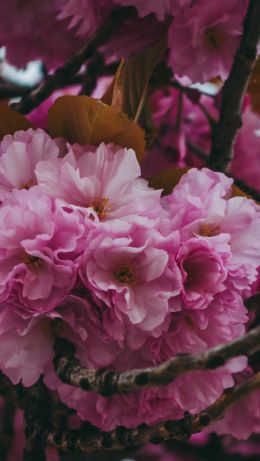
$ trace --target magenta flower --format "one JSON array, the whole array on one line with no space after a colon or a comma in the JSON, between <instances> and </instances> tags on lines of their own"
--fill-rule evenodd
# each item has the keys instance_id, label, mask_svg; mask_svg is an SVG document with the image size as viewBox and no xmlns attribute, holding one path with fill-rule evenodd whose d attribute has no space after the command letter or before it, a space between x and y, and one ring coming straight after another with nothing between
<instances>
[{"instance_id":1,"label":"magenta flower","mask_svg":"<svg viewBox=\"0 0 260 461\"><path fill-rule=\"evenodd\" d=\"M37 184L35 173L35 167L40 160L48 160L58 157L59 153L58 145L43 131L39 129L37 130L30 129L26 131L17 131L13 136L9 135L4 137L0 144L0 197L4 197L5 192L10 192L13 188L18 189L27 189Z\"/></svg>"},{"instance_id":2,"label":"magenta flower","mask_svg":"<svg viewBox=\"0 0 260 461\"><path fill-rule=\"evenodd\" d=\"M177 256L177 260L181 270L183 278L182 301L186 309L202 309L208 306L209 302L213 299L215 294L224 290L225 288L224 282L227 277L227 271L225 268L225 258L221 257L221 255L215 252L213 247L210 242L204 241L195 238L189 240L181 246Z\"/></svg>"},{"instance_id":3,"label":"magenta flower","mask_svg":"<svg viewBox=\"0 0 260 461\"><path fill-rule=\"evenodd\" d=\"M47 0L43 2L36 0L26 0L26 2L18 0L10 0L7 5L1 2L0 7L0 40L1 46L6 46L7 57L8 61L19 67L25 67L30 60L41 59L51 68L55 67L66 59L84 43L75 36L75 32L68 30L68 21L58 21L57 16L65 0Z\"/></svg>"},{"instance_id":4,"label":"magenta flower","mask_svg":"<svg viewBox=\"0 0 260 461\"><path fill-rule=\"evenodd\" d=\"M115 316L120 322L138 326L142 330L151 331L162 324L168 311L168 298L180 292L180 284L178 280L171 284L165 273L169 257L166 251L156 245L156 238L155 231L151 231L146 238L147 229L134 231L127 236L114 235L98 232L96 237L92 236L82 259L80 273L82 279L86 286L113 311Z\"/></svg>"},{"instance_id":5,"label":"magenta flower","mask_svg":"<svg viewBox=\"0 0 260 461\"><path fill-rule=\"evenodd\" d=\"M99 27L107 20L111 11L113 7L113 0L102 0L97 3L95 0L69 0L63 4L60 5L60 12L58 16L59 20L69 18L70 20L69 28L72 29L76 27L78 28L77 33L85 37L91 36L96 30Z\"/></svg>"},{"instance_id":6,"label":"magenta flower","mask_svg":"<svg viewBox=\"0 0 260 461\"><path fill-rule=\"evenodd\" d=\"M39 318L29 317L21 312L20 308L16 305L6 303L2 303L0 313L0 336L1 340L0 359L0 370L11 380L13 384L17 384L21 381L24 386L30 386L37 382L40 376L44 371L46 365L50 363L53 357L53 353L52 340L45 334L44 323L39 322Z\"/></svg>"},{"instance_id":7,"label":"magenta flower","mask_svg":"<svg viewBox=\"0 0 260 461\"><path fill-rule=\"evenodd\" d=\"M234 149L234 157L230 169L231 173L236 177L245 181L249 185L260 191L259 181L260 169L260 124L258 115L251 110L249 106L243 111L243 125L237 137Z\"/></svg>"},{"instance_id":8,"label":"magenta flower","mask_svg":"<svg viewBox=\"0 0 260 461\"><path fill-rule=\"evenodd\" d=\"M149 188L146 181L140 178L140 168L133 150L129 149L123 149L112 144L107 145L103 143L98 147L74 145L70 147L68 155L63 158L39 163L36 168L36 174L39 185L48 194L62 199L69 204L79 207L82 212L91 213L101 221L120 220L121 226L128 226L129 219L142 219L142 216L156 217L160 208L160 192Z\"/></svg>"},{"instance_id":9,"label":"magenta flower","mask_svg":"<svg viewBox=\"0 0 260 461\"><path fill-rule=\"evenodd\" d=\"M0 278L0 290L1 300L7 299L10 294L17 296L26 310L33 312L46 312L54 308L70 291L75 281L77 268L76 258L79 253L82 243L82 236L87 231L76 215L68 213L61 208L58 203L53 201L48 197L40 193L38 189L34 189L13 192L13 200L3 206L0 210L0 259L1 263Z\"/></svg>"},{"instance_id":10,"label":"magenta flower","mask_svg":"<svg viewBox=\"0 0 260 461\"><path fill-rule=\"evenodd\" d=\"M217 2L214 0L198 0L189 7L185 8L176 15L170 28L168 41L170 50L169 63L175 73L180 77L187 76L191 82L205 82L215 77L219 77L225 80L231 67L232 62L237 48L239 44L242 28L243 16L246 3L246 0L231 0L228 2L221 0Z\"/></svg>"}]
</instances>

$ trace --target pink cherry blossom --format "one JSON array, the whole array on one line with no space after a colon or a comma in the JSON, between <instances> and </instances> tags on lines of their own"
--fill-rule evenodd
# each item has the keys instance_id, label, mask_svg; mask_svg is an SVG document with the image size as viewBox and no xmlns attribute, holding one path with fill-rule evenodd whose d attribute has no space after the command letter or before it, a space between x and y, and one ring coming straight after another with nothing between
<instances>
[{"instance_id":1,"label":"pink cherry blossom","mask_svg":"<svg viewBox=\"0 0 260 461\"><path fill-rule=\"evenodd\" d=\"M14 305L6 303L2 303L0 313L0 334L2 347L0 353L0 369L14 384L18 384L21 380L24 386L30 386L37 382L40 376L43 372L46 365L51 362L53 356L52 341L45 332L44 327L44 322L39 322L38 318L31 318L21 313L20 309Z\"/></svg>"},{"instance_id":2,"label":"pink cherry blossom","mask_svg":"<svg viewBox=\"0 0 260 461\"><path fill-rule=\"evenodd\" d=\"M243 125L238 135L234 149L234 157L230 169L231 173L236 177L246 182L250 186L260 191L259 181L260 167L260 128L259 117L247 106L243 113Z\"/></svg>"},{"instance_id":3,"label":"pink cherry blossom","mask_svg":"<svg viewBox=\"0 0 260 461\"><path fill-rule=\"evenodd\" d=\"M80 274L83 281L87 287L93 290L94 294L113 310L115 317L119 319L121 323L129 323L129 327L134 324L145 331L151 331L162 324L168 310L168 299L174 295L178 294L180 289L180 283L177 279L171 283L165 274L169 257L167 251L161 248L161 242L156 244L156 239L153 235L153 231L147 233L147 229L134 230L126 235L114 235L98 232L96 237L92 236L87 248L82 258Z\"/></svg>"},{"instance_id":4,"label":"pink cherry blossom","mask_svg":"<svg viewBox=\"0 0 260 461\"><path fill-rule=\"evenodd\" d=\"M233 436L241 440L247 440L252 433L260 433L260 392L256 390L229 408L225 414L222 420L213 424L212 430L221 435L228 434ZM235 375L236 384L241 384L250 378L252 371L248 368L245 372Z\"/></svg>"},{"instance_id":5,"label":"pink cherry blossom","mask_svg":"<svg viewBox=\"0 0 260 461\"><path fill-rule=\"evenodd\" d=\"M29 61L37 59L43 59L45 63L50 69L60 64L83 45L83 41L76 37L74 31L68 30L68 21L58 21L56 17L64 4L66 4L66 0L47 0L43 2L36 0L28 0L24 1L16 0L11 0L6 3L1 2L0 7L0 46L6 46L7 60L18 67L24 67Z\"/></svg>"},{"instance_id":6,"label":"pink cherry blossom","mask_svg":"<svg viewBox=\"0 0 260 461\"><path fill-rule=\"evenodd\" d=\"M102 0L97 3L95 0L68 0L60 6L61 11L58 17L60 19L65 19L70 18L70 23L69 28L74 28L76 25L78 28L78 34L86 37L92 35L100 25L102 25L108 18L111 11L113 7L113 0Z\"/></svg>"},{"instance_id":7,"label":"pink cherry blossom","mask_svg":"<svg viewBox=\"0 0 260 461\"><path fill-rule=\"evenodd\" d=\"M149 188L146 181L140 178L140 168L133 150L129 149L123 149L112 144L107 145L103 143L98 147L73 145L69 150L68 155L61 159L40 162L36 168L36 174L39 185L46 193L62 199L69 204L80 207L82 211L87 210L87 214L91 210L100 221L120 220L122 226L124 221L126 227L131 215L135 219L143 215L156 217L160 208L160 192Z\"/></svg>"},{"instance_id":8,"label":"pink cherry blossom","mask_svg":"<svg viewBox=\"0 0 260 461\"><path fill-rule=\"evenodd\" d=\"M183 276L182 302L184 303L186 309L202 309L208 306L209 302L213 299L215 294L224 290L225 286L223 282L227 279L227 271L225 267L226 258L214 251L214 247L207 241L198 241L198 239L193 238L184 243L181 247L177 255L177 260Z\"/></svg>"},{"instance_id":9,"label":"pink cherry blossom","mask_svg":"<svg viewBox=\"0 0 260 461\"><path fill-rule=\"evenodd\" d=\"M36 189L27 190L13 192L13 202L4 205L0 210L0 259L1 263L0 280L0 291L2 300L6 299L12 293L18 296L22 306L27 310L45 312L54 308L70 291L75 281L77 268L76 257L79 253L83 242L83 235L87 231L77 216L65 211L56 203Z\"/></svg>"},{"instance_id":10,"label":"pink cherry blossom","mask_svg":"<svg viewBox=\"0 0 260 461\"><path fill-rule=\"evenodd\" d=\"M79 415L83 420L87 420L105 430L110 430L119 425L133 427L144 422L152 424L165 419L177 419L182 417L184 411L198 412L217 399L226 387L231 387L234 383L232 373L242 370L246 364L245 358L232 360L227 366L214 371L200 372L184 375L176 380L171 384L163 388L156 388L121 396L113 396L108 399L91 392L87 393L83 391L64 384L60 381L53 369L49 367L45 375L45 382L50 389L57 390L61 399L70 407L76 408ZM164 333L158 338L149 338L137 350L132 351L121 341L116 344L121 345L113 355L101 352L106 347L110 348L114 342L110 335L105 336L102 324L103 310L92 312L92 318L89 327L91 332L85 339L84 346L79 348L77 354L86 366L97 366L97 358L99 367L110 366L117 370L123 370L131 368L150 366L168 359L180 352L192 353L203 350L213 345L228 341L244 333L244 324L247 319L246 312L241 299L237 300L228 293L213 301L211 308L205 311L191 311L190 316L175 314L171 314L172 321ZM100 352L96 355L94 345L97 341ZM190 392L191 379L193 384L193 393ZM91 325L95 321L94 335ZM126 407L128 411L121 410ZM93 355L90 360L91 350Z\"/></svg>"},{"instance_id":11,"label":"pink cherry blossom","mask_svg":"<svg viewBox=\"0 0 260 461\"><path fill-rule=\"evenodd\" d=\"M187 76L191 82L205 82L215 77L219 77L225 80L231 67L232 61L241 38L243 17L246 0L231 0L228 2L221 0L217 2L214 0L196 0L189 8L185 8L176 15L170 27L168 41L170 50L169 63L175 73L180 77Z\"/></svg>"},{"instance_id":12,"label":"pink cherry blossom","mask_svg":"<svg viewBox=\"0 0 260 461\"><path fill-rule=\"evenodd\" d=\"M4 197L6 192L10 192L13 188L18 189L27 189L36 184L37 184L35 173L36 164L41 160L47 160L55 158L59 156L59 150L58 146L45 132L40 129L36 130L30 129L26 131L18 131L13 135L5 135L0 144L0 198Z\"/></svg>"}]
</instances>

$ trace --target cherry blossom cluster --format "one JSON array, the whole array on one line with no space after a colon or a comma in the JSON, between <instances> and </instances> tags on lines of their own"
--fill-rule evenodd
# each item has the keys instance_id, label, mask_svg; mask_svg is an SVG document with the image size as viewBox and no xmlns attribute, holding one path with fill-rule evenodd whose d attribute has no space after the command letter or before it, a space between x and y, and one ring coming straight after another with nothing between
<instances>
[{"instance_id":1,"label":"cherry blossom cluster","mask_svg":"<svg viewBox=\"0 0 260 461\"><path fill-rule=\"evenodd\" d=\"M249 295L257 279L260 253L260 208L252 199L234 195L232 187L233 180L220 173L192 168L183 176L170 195L162 196L162 191L151 188L141 176L140 167L133 150L102 143L98 146L69 144L60 138L53 140L41 129L30 129L5 136L0 144L0 300L0 369L15 383L31 386L43 375L45 384L58 393L62 401L76 410L81 419L89 421L106 431L120 425L132 427L145 422L150 424L165 419L181 418L186 410L194 414L214 402L224 389L234 384L234 374L243 371L247 364L245 357L235 358L217 370L185 374L166 387L149 389L126 395L107 398L66 385L59 380L52 365L55 337L66 337L76 347L76 355L84 366L96 369L106 367L117 371L156 365L180 353L195 353L244 335L248 318L242 299ZM240 430L239 437L249 435ZM251 424L250 432L258 430Z\"/></svg>"},{"instance_id":2,"label":"cherry blossom cluster","mask_svg":"<svg viewBox=\"0 0 260 461\"><path fill-rule=\"evenodd\" d=\"M184 77L187 82L204 82L218 76L225 80L231 67L232 62L241 37L247 0L194 0L98 0L47 0L43 3L36 0L25 1L11 0L6 6L3 1L0 7L0 45L6 46L8 60L21 67L33 59L43 59L51 69L69 57L71 52L75 51L108 20L110 13L121 6L131 6L136 8L136 15L128 20L120 27L106 44L106 56L110 58L115 55L119 57L139 52L159 40L163 33L168 33L169 65L178 77Z\"/></svg>"}]
</instances>

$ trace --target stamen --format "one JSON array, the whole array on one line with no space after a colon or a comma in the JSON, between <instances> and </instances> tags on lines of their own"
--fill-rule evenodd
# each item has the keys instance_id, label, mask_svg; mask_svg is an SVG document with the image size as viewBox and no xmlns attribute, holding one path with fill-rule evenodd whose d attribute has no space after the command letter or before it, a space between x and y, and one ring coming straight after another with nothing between
<instances>
[{"instance_id":1,"label":"stamen","mask_svg":"<svg viewBox=\"0 0 260 461\"><path fill-rule=\"evenodd\" d=\"M23 261L27 266L31 266L35 268L39 268L42 267L43 263L43 260L40 258L36 256L26 253L23 259Z\"/></svg>"},{"instance_id":2,"label":"stamen","mask_svg":"<svg viewBox=\"0 0 260 461\"><path fill-rule=\"evenodd\" d=\"M208 48L211 49L218 50L216 49L220 48L221 42L220 38L218 35L218 34L214 27L210 27L206 29L204 34L205 42Z\"/></svg>"},{"instance_id":3,"label":"stamen","mask_svg":"<svg viewBox=\"0 0 260 461\"><path fill-rule=\"evenodd\" d=\"M98 199L95 200L88 206L92 207L98 216L100 220L102 220L106 218L108 213L111 211L111 207L107 204L109 204L109 199L105 197L106 198Z\"/></svg>"},{"instance_id":4,"label":"stamen","mask_svg":"<svg viewBox=\"0 0 260 461\"><path fill-rule=\"evenodd\" d=\"M199 234L202 236L209 237L218 235L220 232L220 226L215 224L205 223L201 224L200 223Z\"/></svg>"},{"instance_id":5,"label":"stamen","mask_svg":"<svg viewBox=\"0 0 260 461\"><path fill-rule=\"evenodd\" d=\"M137 280L133 272L131 267L127 265L125 265L115 272L115 276L118 281L123 284L130 285L131 285L135 284Z\"/></svg>"}]
</instances>

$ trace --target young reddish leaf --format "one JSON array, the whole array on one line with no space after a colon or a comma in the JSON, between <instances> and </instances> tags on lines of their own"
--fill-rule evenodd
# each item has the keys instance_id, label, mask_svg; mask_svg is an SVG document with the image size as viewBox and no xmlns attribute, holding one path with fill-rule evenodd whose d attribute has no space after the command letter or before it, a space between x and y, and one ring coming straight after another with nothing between
<instances>
[{"instance_id":1,"label":"young reddish leaf","mask_svg":"<svg viewBox=\"0 0 260 461\"><path fill-rule=\"evenodd\" d=\"M102 102L114 108L114 109L122 112L123 110L123 91L122 80L123 70L125 63L124 59L122 59L117 70L115 75L111 83L107 89L105 93L101 99Z\"/></svg>"},{"instance_id":2,"label":"young reddish leaf","mask_svg":"<svg viewBox=\"0 0 260 461\"><path fill-rule=\"evenodd\" d=\"M98 145L102 142L109 143L113 143L123 147L132 148L136 153L138 160L141 161L145 148L144 132L137 124L127 118L124 114L105 104L99 100L86 96L62 96L55 101L54 105L50 108L48 118L48 124L49 132L52 137L62 136L71 143L88 144Z\"/></svg>"},{"instance_id":3,"label":"young reddish leaf","mask_svg":"<svg viewBox=\"0 0 260 461\"><path fill-rule=\"evenodd\" d=\"M155 66L158 63L167 47L167 41L165 35L162 40L154 46L137 55L134 56L126 62L122 61L110 86L101 100L117 109L119 108L131 119L138 121L144 102L146 93L151 76Z\"/></svg>"},{"instance_id":4,"label":"young reddish leaf","mask_svg":"<svg viewBox=\"0 0 260 461\"><path fill-rule=\"evenodd\" d=\"M237 196L245 197L251 199L253 199L250 195L243 191L237 186L234 184L233 183L232 188L233 194L232 194L234 197Z\"/></svg>"},{"instance_id":5,"label":"young reddish leaf","mask_svg":"<svg viewBox=\"0 0 260 461\"><path fill-rule=\"evenodd\" d=\"M6 135L13 134L17 131L22 130L26 130L32 128L32 124L21 114L13 110L5 103L0 103L0 140Z\"/></svg>"},{"instance_id":6,"label":"young reddish leaf","mask_svg":"<svg viewBox=\"0 0 260 461\"><path fill-rule=\"evenodd\" d=\"M188 167L185 167L181 168L175 168L169 169L162 171L156 175L152 176L148 181L150 186L156 189L163 189L163 195L167 195L171 193L173 188L177 185L181 178L189 169Z\"/></svg>"}]
</instances>

